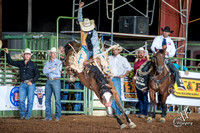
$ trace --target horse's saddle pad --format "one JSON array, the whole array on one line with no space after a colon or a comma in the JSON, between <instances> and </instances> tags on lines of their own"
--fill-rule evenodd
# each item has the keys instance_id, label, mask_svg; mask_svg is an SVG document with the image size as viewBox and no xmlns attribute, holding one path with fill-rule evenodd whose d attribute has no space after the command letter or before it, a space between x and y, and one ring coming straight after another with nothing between
<instances>
[{"instance_id":1,"label":"horse's saddle pad","mask_svg":"<svg viewBox=\"0 0 200 133\"><path fill-rule=\"evenodd\" d=\"M149 88L148 87L148 77L149 79L148 75L146 75L142 76L137 73L136 84L137 89L142 90Z\"/></svg>"}]
</instances>

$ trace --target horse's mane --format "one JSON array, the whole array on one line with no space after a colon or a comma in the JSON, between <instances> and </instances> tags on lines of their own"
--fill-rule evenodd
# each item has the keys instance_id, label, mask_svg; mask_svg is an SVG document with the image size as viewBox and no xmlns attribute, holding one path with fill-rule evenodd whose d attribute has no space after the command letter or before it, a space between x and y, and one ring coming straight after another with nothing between
<instances>
[{"instance_id":1,"label":"horse's mane","mask_svg":"<svg viewBox=\"0 0 200 133\"><path fill-rule=\"evenodd\" d=\"M75 41L71 41L69 42L64 46L64 49L65 49L65 55L67 55L70 49L71 49L71 46L73 47L76 52L79 52L79 50L81 49L81 44ZM72 45L70 46L70 45Z\"/></svg>"},{"instance_id":2,"label":"horse's mane","mask_svg":"<svg viewBox=\"0 0 200 133\"><path fill-rule=\"evenodd\" d=\"M161 54L165 54L164 51L164 49L160 49L159 51Z\"/></svg>"},{"instance_id":3,"label":"horse's mane","mask_svg":"<svg viewBox=\"0 0 200 133\"><path fill-rule=\"evenodd\" d=\"M65 51L65 55L67 55L69 50L72 48L68 45L70 44L74 44L72 42L68 42L64 47Z\"/></svg>"}]
</instances>

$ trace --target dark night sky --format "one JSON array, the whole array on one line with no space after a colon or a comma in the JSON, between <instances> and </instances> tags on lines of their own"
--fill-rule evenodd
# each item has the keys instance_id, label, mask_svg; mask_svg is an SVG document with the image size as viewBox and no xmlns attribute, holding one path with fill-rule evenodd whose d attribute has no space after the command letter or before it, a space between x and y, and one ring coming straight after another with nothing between
<instances>
[{"instance_id":1,"label":"dark night sky","mask_svg":"<svg viewBox=\"0 0 200 133\"><path fill-rule=\"evenodd\" d=\"M33 4L32 21L33 19L32 26L32 32L56 32L56 20L58 16L72 16L72 0L62 0L57 1L45 0L32 0ZM26 32L27 26L27 20L28 0L3 0L3 7L2 12L3 16L2 21L3 19L3 32ZM105 0L98 0L100 1L84 9L83 12L84 17L94 18L97 26L100 25L98 30L103 31L110 31L111 21L106 18ZM118 32L118 20L119 16L138 16L139 14L127 5L115 11L115 26L114 31ZM200 41L200 21L189 23L189 40L196 41ZM195 19L200 18L198 11L198 1L193 0L191 9L190 20L194 20ZM154 21L153 25L149 27L149 31L151 35L156 35L158 30L157 27L158 10L158 6L156 6ZM138 0L133 2L134 6L142 11L146 8L146 0ZM61 26L61 30L70 30L71 26L70 21L65 21L63 20L60 22ZM116 0L116 6L123 4L123 0ZM85 0L86 5L89 1L90 2L94 0ZM97 22L100 18L100 23ZM158 5L158 0L157 1L156 5Z\"/></svg>"}]
</instances>

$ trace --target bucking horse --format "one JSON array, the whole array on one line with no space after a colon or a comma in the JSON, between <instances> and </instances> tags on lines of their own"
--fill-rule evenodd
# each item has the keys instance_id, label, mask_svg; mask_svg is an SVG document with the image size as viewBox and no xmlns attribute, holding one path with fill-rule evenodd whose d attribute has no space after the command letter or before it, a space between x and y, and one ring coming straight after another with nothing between
<instances>
[{"instance_id":1,"label":"bucking horse","mask_svg":"<svg viewBox=\"0 0 200 133\"><path fill-rule=\"evenodd\" d=\"M65 62L66 71L70 76L78 77L82 84L93 91L97 96L102 104L106 107L106 111L109 117L110 116L114 116L119 124L121 129L125 128L127 125L123 123L119 117L117 115L115 110L111 107L112 103L112 101L113 97L118 106L120 111L125 115L126 120L129 124L130 129L131 128L135 128L136 126L130 119L125 112L125 111L120 102L120 98L114 86L110 76L103 72L101 63L98 60L98 56L96 61L92 57L88 60L84 61L82 71L78 71L73 68L76 54L82 49L81 44L76 41L69 41L65 46L65 55L66 53ZM103 56L107 58L108 54L106 51L105 51L100 54L104 54Z\"/></svg>"}]
</instances>

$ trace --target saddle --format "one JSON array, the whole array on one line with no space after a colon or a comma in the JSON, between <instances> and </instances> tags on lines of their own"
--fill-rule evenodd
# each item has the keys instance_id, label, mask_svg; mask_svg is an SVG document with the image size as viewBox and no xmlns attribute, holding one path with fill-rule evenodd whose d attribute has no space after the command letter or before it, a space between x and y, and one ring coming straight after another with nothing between
<instances>
[{"instance_id":1,"label":"saddle","mask_svg":"<svg viewBox=\"0 0 200 133\"><path fill-rule=\"evenodd\" d=\"M77 72L80 73L84 71L85 67L89 64L91 64L97 66L98 68L102 73L107 75L111 77L112 76L111 69L110 65L108 61L108 53L106 52L102 52L98 55L97 56L95 60L92 58L91 57L88 61L87 58L87 50L82 47L79 52L74 52L69 58L70 68L71 68Z\"/></svg>"}]
</instances>

